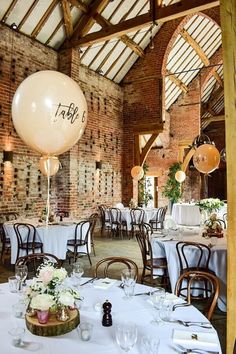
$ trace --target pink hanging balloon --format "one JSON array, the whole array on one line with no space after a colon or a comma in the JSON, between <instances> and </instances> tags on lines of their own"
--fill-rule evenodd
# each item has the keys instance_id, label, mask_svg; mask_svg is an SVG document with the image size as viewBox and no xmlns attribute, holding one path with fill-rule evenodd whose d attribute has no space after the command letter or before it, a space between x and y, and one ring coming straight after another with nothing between
<instances>
[{"instance_id":1,"label":"pink hanging balloon","mask_svg":"<svg viewBox=\"0 0 236 354\"><path fill-rule=\"evenodd\" d=\"M81 137L86 126L87 120L87 105L84 95L77 82L76 82L66 75L56 71L40 71L33 74L26 78L17 89L13 98L12 107L12 117L14 126L21 139L29 146L43 155L59 155L70 149Z\"/></svg>"},{"instance_id":2,"label":"pink hanging balloon","mask_svg":"<svg viewBox=\"0 0 236 354\"><path fill-rule=\"evenodd\" d=\"M204 173L209 173L213 172L216 168L218 168L220 161L220 154L216 147L214 145L208 144L203 144L198 147L195 152L193 156L193 163L195 167L199 172Z\"/></svg>"}]
</instances>

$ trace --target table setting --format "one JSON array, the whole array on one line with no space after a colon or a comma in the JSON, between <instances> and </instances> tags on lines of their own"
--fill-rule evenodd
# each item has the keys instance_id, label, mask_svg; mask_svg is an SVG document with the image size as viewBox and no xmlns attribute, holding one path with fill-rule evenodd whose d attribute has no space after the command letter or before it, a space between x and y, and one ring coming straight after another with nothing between
<instances>
[{"instance_id":1,"label":"table setting","mask_svg":"<svg viewBox=\"0 0 236 354\"><path fill-rule=\"evenodd\" d=\"M79 282L75 284L72 272L72 280L63 268L55 270L50 264L40 267L37 279L27 281L24 287L15 291L7 284L0 284L0 313L5 322L1 321L0 339L3 343L2 348L3 352L7 354L15 353L16 346L18 354L32 351L43 353L65 353L65 349L73 353L79 351L84 354L93 352L100 353L111 353L118 354L124 352L129 352L135 354L154 354L166 352L171 353L208 353L215 352L221 354L220 346L217 334L211 324L197 309L161 288L154 288L137 283L133 274L126 274L122 271L120 280L107 278L85 278L81 276ZM42 335L42 330L51 320L45 324L39 324L41 331L34 335L27 324L29 309L36 310L39 305L37 285L44 283L52 290L51 284L55 284L55 289L60 291L55 293L57 298L72 310L79 312L78 323L64 334L49 337ZM132 279L132 291L126 292L125 283L129 285ZM105 288L97 287L102 282L109 282L109 287ZM58 318L60 323L67 323L68 319ZM25 303L25 297L29 298L30 293L30 303ZM43 294L52 296L53 292ZM178 304L183 306L174 308ZM179 344L185 349L180 349ZM32 318L36 320L35 314ZM66 292L67 296L62 296ZM69 289L73 290L72 294Z\"/></svg>"}]
</instances>

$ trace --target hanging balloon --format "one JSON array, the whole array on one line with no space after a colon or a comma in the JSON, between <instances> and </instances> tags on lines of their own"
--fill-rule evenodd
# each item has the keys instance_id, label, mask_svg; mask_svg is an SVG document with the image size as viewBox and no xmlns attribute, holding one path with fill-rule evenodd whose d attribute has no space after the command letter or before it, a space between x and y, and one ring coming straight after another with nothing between
<instances>
[{"instance_id":1,"label":"hanging balloon","mask_svg":"<svg viewBox=\"0 0 236 354\"><path fill-rule=\"evenodd\" d=\"M55 175L58 171L60 166L60 162L58 158L54 156L48 157L49 156L44 156L40 158L39 164L39 168L41 172L44 176L51 176Z\"/></svg>"},{"instance_id":2,"label":"hanging balloon","mask_svg":"<svg viewBox=\"0 0 236 354\"><path fill-rule=\"evenodd\" d=\"M184 171L180 170L175 173L175 178L177 182L181 183L186 179L186 175Z\"/></svg>"},{"instance_id":3,"label":"hanging balloon","mask_svg":"<svg viewBox=\"0 0 236 354\"><path fill-rule=\"evenodd\" d=\"M213 172L216 168L218 168L220 161L220 154L216 147L214 145L208 144L203 144L197 148L193 156L193 163L195 167L199 172L204 173L209 173Z\"/></svg>"},{"instance_id":4,"label":"hanging balloon","mask_svg":"<svg viewBox=\"0 0 236 354\"><path fill-rule=\"evenodd\" d=\"M131 171L131 175L133 179L138 181L138 180L142 179L144 175L144 171L142 167L140 166L134 166Z\"/></svg>"},{"instance_id":5,"label":"hanging balloon","mask_svg":"<svg viewBox=\"0 0 236 354\"><path fill-rule=\"evenodd\" d=\"M58 155L68 150L81 138L87 123L87 104L83 93L78 84L69 77L59 72L47 70L49 71L40 71L31 75L23 81L17 89L13 98L12 107L12 117L14 126L18 134L25 143L35 150L44 155Z\"/></svg>"}]
</instances>

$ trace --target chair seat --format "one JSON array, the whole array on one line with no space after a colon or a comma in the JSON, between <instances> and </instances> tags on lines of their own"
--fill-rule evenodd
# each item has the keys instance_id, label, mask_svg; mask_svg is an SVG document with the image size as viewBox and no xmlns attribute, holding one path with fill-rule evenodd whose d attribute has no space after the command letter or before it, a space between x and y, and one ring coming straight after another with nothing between
<instances>
[{"instance_id":1,"label":"chair seat","mask_svg":"<svg viewBox=\"0 0 236 354\"><path fill-rule=\"evenodd\" d=\"M147 260L146 265L147 267L151 267L152 265L152 268L160 268L164 269L167 268L167 262L166 258L153 258L151 263L151 259Z\"/></svg>"},{"instance_id":2,"label":"chair seat","mask_svg":"<svg viewBox=\"0 0 236 354\"><path fill-rule=\"evenodd\" d=\"M82 240L76 240L78 241L72 240L68 240L67 245L68 246L84 246L86 243Z\"/></svg>"},{"instance_id":3,"label":"chair seat","mask_svg":"<svg viewBox=\"0 0 236 354\"><path fill-rule=\"evenodd\" d=\"M23 243L20 245L20 249L34 249L43 247L43 243L39 242L33 242L35 243L29 242L31 243Z\"/></svg>"},{"instance_id":4,"label":"chair seat","mask_svg":"<svg viewBox=\"0 0 236 354\"><path fill-rule=\"evenodd\" d=\"M204 267L191 267L187 268L184 268L181 272L181 274L184 274L190 271L192 272L196 271L200 271L207 272L211 274L215 275L215 272L207 268L207 269Z\"/></svg>"}]
</instances>

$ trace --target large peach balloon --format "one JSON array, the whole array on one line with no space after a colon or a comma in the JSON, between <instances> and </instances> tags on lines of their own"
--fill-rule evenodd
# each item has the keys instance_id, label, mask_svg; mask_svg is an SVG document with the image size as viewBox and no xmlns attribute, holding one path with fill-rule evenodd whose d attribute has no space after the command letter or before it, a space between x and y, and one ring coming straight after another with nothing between
<instances>
[{"instance_id":1,"label":"large peach balloon","mask_svg":"<svg viewBox=\"0 0 236 354\"><path fill-rule=\"evenodd\" d=\"M177 182L181 183L186 179L186 175L184 171L180 170L175 173L175 178Z\"/></svg>"},{"instance_id":2,"label":"large peach balloon","mask_svg":"<svg viewBox=\"0 0 236 354\"><path fill-rule=\"evenodd\" d=\"M220 154L216 147L214 145L208 144L203 144L197 148L193 156L193 163L195 167L199 172L204 173L209 173L213 172L216 168L218 168L220 161Z\"/></svg>"},{"instance_id":3,"label":"large peach balloon","mask_svg":"<svg viewBox=\"0 0 236 354\"><path fill-rule=\"evenodd\" d=\"M39 168L41 172L44 176L51 176L55 175L58 171L60 166L60 162L57 157L53 156L50 157L44 156L40 158L39 164Z\"/></svg>"},{"instance_id":4,"label":"large peach balloon","mask_svg":"<svg viewBox=\"0 0 236 354\"><path fill-rule=\"evenodd\" d=\"M12 115L13 123L18 134L26 144L43 155L58 155L70 149L79 139L82 135L86 126L87 120L87 104L83 93L78 84L68 76L56 71L40 71L31 75L23 81L17 89L13 98L12 107Z\"/></svg>"},{"instance_id":5,"label":"large peach balloon","mask_svg":"<svg viewBox=\"0 0 236 354\"><path fill-rule=\"evenodd\" d=\"M134 166L131 171L131 175L134 180L138 180L142 179L144 175L144 171L142 167L140 166Z\"/></svg>"}]
</instances>

